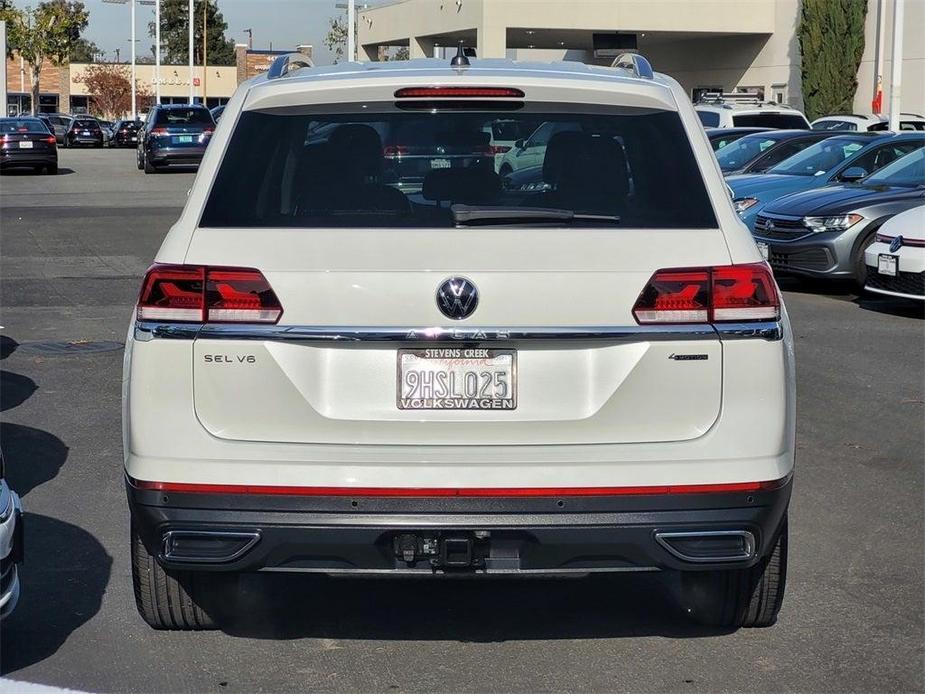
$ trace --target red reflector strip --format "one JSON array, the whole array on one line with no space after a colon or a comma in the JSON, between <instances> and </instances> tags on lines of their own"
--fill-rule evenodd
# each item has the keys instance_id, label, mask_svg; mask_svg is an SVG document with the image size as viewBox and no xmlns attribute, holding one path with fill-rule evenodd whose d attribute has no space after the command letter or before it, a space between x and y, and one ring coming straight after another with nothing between
<instances>
[{"instance_id":1,"label":"red reflector strip","mask_svg":"<svg viewBox=\"0 0 925 694\"><path fill-rule=\"evenodd\" d=\"M460 98L469 97L492 98L522 98L526 95L522 90L514 88L482 87L410 87L397 90L394 94L395 98Z\"/></svg>"},{"instance_id":2,"label":"red reflector strip","mask_svg":"<svg viewBox=\"0 0 925 694\"><path fill-rule=\"evenodd\" d=\"M903 239L903 246L916 247L925 247L925 239L911 239L904 236ZM881 234L877 234L876 239L877 242L886 243L890 243L897 237Z\"/></svg>"},{"instance_id":3,"label":"red reflector strip","mask_svg":"<svg viewBox=\"0 0 925 694\"><path fill-rule=\"evenodd\" d=\"M369 497L546 497L664 495L755 492L776 490L790 481L788 476L777 480L769 481L715 484L638 486L614 487L496 488L393 488L371 487L316 487L206 484L141 481L129 477L129 483L137 489L150 491L203 494Z\"/></svg>"}]
</instances>

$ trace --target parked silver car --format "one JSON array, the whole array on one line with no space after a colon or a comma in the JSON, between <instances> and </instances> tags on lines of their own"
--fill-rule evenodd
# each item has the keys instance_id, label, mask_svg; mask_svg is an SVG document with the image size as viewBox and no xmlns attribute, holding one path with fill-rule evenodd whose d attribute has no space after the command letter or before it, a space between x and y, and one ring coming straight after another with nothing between
<instances>
[{"instance_id":1,"label":"parked silver car","mask_svg":"<svg viewBox=\"0 0 925 694\"><path fill-rule=\"evenodd\" d=\"M18 567L22 560L23 549L22 514L21 503L18 496L8 486L5 479L2 453L0 453L0 619L4 618L12 612L19 598L20 586Z\"/></svg>"}]
</instances>

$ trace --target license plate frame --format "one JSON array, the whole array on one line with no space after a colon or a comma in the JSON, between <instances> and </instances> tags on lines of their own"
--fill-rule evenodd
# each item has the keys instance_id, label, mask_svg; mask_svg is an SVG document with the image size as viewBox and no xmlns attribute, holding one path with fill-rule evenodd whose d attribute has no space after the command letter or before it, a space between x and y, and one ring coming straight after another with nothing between
<instances>
[{"instance_id":1,"label":"license plate frame","mask_svg":"<svg viewBox=\"0 0 925 694\"><path fill-rule=\"evenodd\" d=\"M518 405L517 396L517 350L474 347L431 347L402 349L397 350L396 367L396 406L401 411L435 411L444 410L467 411L515 411ZM424 386L418 398L413 396L415 391L405 392L410 385L405 379L406 367L419 360L424 363L430 362L436 366L453 366L457 371L441 370L446 374L445 383L441 385L446 393L438 396L437 369L429 370L434 373L431 397L425 397ZM507 385L510 397L498 397L497 374L502 374L508 372ZM465 389L472 384L467 377L468 373L476 373L476 387L474 396ZM491 397L480 397L490 385ZM486 383L482 377L490 374L490 382ZM499 359L502 363L486 364ZM465 364L474 361L482 364ZM507 366L502 362L509 359Z\"/></svg>"},{"instance_id":2,"label":"license plate frame","mask_svg":"<svg viewBox=\"0 0 925 694\"><path fill-rule=\"evenodd\" d=\"M193 135L177 135L177 140L179 144L191 144L193 141Z\"/></svg>"},{"instance_id":3,"label":"license plate frame","mask_svg":"<svg viewBox=\"0 0 925 694\"><path fill-rule=\"evenodd\" d=\"M878 274L892 277L896 277L898 272L899 256L880 253L882 254L878 254L878 264L877 268Z\"/></svg>"},{"instance_id":4,"label":"license plate frame","mask_svg":"<svg viewBox=\"0 0 925 694\"><path fill-rule=\"evenodd\" d=\"M19 148L22 149L32 149L34 148L34 144L32 141L28 140L24 140L19 142Z\"/></svg>"},{"instance_id":5,"label":"license plate frame","mask_svg":"<svg viewBox=\"0 0 925 694\"><path fill-rule=\"evenodd\" d=\"M430 165L431 169L448 169L452 167L452 163L449 159L443 158L436 158L430 160Z\"/></svg>"}]
</instances>

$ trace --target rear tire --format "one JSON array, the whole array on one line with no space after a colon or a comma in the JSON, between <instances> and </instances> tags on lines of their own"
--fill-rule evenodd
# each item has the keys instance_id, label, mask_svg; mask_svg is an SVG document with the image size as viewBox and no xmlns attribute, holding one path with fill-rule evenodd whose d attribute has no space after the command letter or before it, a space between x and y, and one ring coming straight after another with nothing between
<instances>
[{"instance_id":1,"label":"rear tire","mask_svg":"<svg viewBox=\"0 0 925 694\"><path fill-rule=\"evenodd\" d=\"M143 164L143 167L145 174L152 174L157 172L157 169L145 156Z\"/></svg>"},{"instance_id":2,"label":"rear tire","mask_svg":"<svg viewBox=\"0 0 925 694\"><path fill-rule=\"evenodd\" d=\"M48 164L45 169L46 174L51 175L58 175L58 164Z\"/></svg>"},{"instance_id":3,"label":"rear tire","mask_svg":"<svg viewBox=\"0 0 925 694\"><path fill-rule=\"evenodd\" d=\"M231 574L169 570L162 567L144 546L133 524L131 528L131 552L133 585L136 604L139 613L148 625L157 630L204 630L218 628L206 606L210 597L214 602L225 601L237 591L237 575Z\"/></svg>"},{"instance_id":4,"label":"rear tire","mask_svg":"<svg viewBox=\"0 0 925 694\"><path fill-rule=\"evenodd\" d=\"M681 577L682 583L682 600L694 619L704 624L729 628L754 627L768 627L775 623L784 598L787 568L788 544L788 526L785 518L770 553L750 569L698 572L684 572Z\"/></svg>"}]
</instances>

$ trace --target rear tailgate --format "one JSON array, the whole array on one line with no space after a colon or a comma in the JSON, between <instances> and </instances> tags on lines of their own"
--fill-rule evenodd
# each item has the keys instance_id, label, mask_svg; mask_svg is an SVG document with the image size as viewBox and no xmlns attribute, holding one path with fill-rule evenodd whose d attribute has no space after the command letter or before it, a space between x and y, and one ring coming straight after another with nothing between
<instances>
[{"instance_id":1,"label":"rear tailgate","mask_svg":"<svg viewBox=\"0 0 925 694\"><path fill-rule=\"evenodd\" d=\"M661 266L692 267L728 262L728 252L719 230L549 229L308 230L203 228L194 233L186 263L259 267L279 298L284 312L279 325L250 330L245 326L208 326L193 345L194 407L201 424L214 436L230 440L300 443L462 445L662 442L688 440L704 435L719 416L722 387L722 348L711 329L664 326L657 331L638 327L630 311L647 281ZM464 331L455 345L516 350L516 408L501 410L410 410L398 408L398 349L434 346L414 340L434 326ZM440 313L435 296L438 286L450 276L465 276L479 288L479 308L466 320L453 322ZM590 328L589 333L615 331L620 334L586 339L524 339L518 328ZM394 341L335 340L337 333L401 328ZM301 327L320 332L325 339L297 340L286 329ZM497 331L512 331L509 340Z\"/></svg>"}]
</instances>

